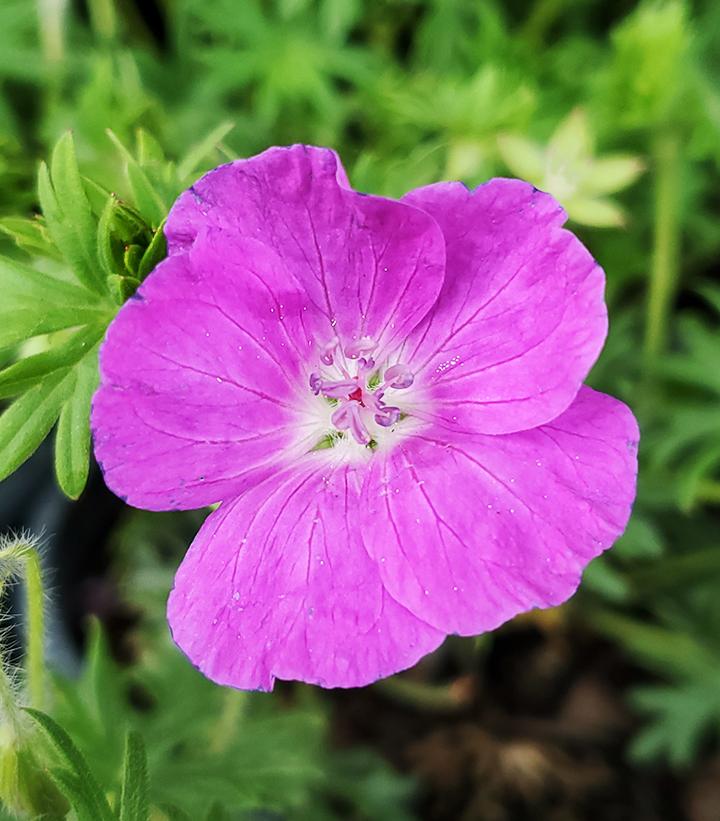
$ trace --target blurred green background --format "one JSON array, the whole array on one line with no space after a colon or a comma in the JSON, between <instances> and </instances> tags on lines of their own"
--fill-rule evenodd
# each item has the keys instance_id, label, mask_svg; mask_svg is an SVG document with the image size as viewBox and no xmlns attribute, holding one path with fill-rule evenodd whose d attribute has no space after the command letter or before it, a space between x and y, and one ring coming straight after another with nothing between
<instances>
[{"instance_id":1,"label":"blurred green background","mask_svg":"<svg viewBox=\"0 0 720 821\"><path fill-rule=\"evenodd\" d=\"M45 707L83 751L104 793L119 791L125 727L138 727L147 746L153 819L411 819L719 819L720 803L720 4L709 0L634 3L609 0L116 0L0 0L0 251L38 271L61 271L64 264L38 219L37 169L69 128L89 197L111 191L143 215L141 251L178 193L210 166L278 144L308 142L337 148L357 189L394 196L432 181L460 178L473 186L495 175L521 177L554 194L567 209L571 225L607 272L611 335L589 382L627 402L639 416L642 434L639 496L631 524L616 548L589 567L581 592L564 609L528 615L479 640L452 640L412 672L361 692L329 693L289 684L268 697L220 690L201 679L167 640L163 606L172 575L203 514L147 514L103 505L97 474L58 530L70 548L86 587L64 587L62 550L45 559L60 568L55 600L71 656L89 612L98 613L105 627L92 626L80 682L58 673L45 696ZM65 817L62 810L30 799L0 731L0 796L22 817ZM0 367L47 344L10 333L0 337ZM0 444L9 449L19 430L0 423ZM77 497L86 480L65 476L65 491ZM38 446L54 419L39 436L22 441L26 452ZM40 490L23 479L23 504ZM10 510L0 527L23 524Z\"/></svg>"}]
</instances>

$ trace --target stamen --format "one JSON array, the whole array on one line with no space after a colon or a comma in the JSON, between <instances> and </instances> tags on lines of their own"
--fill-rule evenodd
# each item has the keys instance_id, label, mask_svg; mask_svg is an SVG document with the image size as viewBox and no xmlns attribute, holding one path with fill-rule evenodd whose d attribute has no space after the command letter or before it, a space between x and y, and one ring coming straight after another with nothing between
<instances>
[{"instance_id":1,"label":"stamen","mask_svg":"<svg viewBox=\"0 0 720 821\"><path fill-rule=\"evenodd\" d=\"M391 406L383 406L378 408L377 412L375 413L374 418L377 424L383 427L390 427L396 423L400 418L401 412L399 408Z\"/></svg>"},{"instance_id":2,"label":"stamen","mask_svg":"<svg viewBox=\"0 0 720 821\"><path fill-rule=\"evenodd\" d=\"M309 381L310 386L312 391L314 395L319 395L322 389L323 381L319 373L314 372L310 374Z\"/></svg>"},{"instance_id":3,"label":"stamen","mask_svg":"<svg viewBox=\"0 0 720 821\"><path fill-rule=\"evenodd\" d=\"M359 444L366 445L370 442L371 437L364 424L361 418L360 413L359 405L352 403L347 403L342 405L332 414L331 419L332 424L339 430L350 430L354 438Z\"/></svg>"},{"instance_id":4,"label":"stamen","mask_svg":"<svg viewBox=\"0 0 720 821\"><path fill-rule=\"evenodd\" d=\"M358 359L362 355L371 353L376 349L376 344L373 339L367 336L364 336L357 340L348 344L345 348L345 355L352 360Z\"/></svg>"},{"instance_id":5,"label":"stamen","mask_svg":"<svg viewBox=\"0 0 720 821\"><path fill-rule=\"evenodd\" d=\"M389 429L401 420L402 412L399 407L385 404L385 394L390 389L400 390L413 384L414 376L407 366L400 362L386 369L382 382L373 354L378 345L369 337L363 337L350 343L343 349L339 347L339 341L335 340L324 348L320 358L323 365L333 365L336 378L328 378L321 369L310 374L309 382L312 393L337 401L337 407L333 410L330 421L336 430L349 432L355 441L364 446L372 446L379 432L373 425ZM357 365L350 365L348 361L355 361Z\"/></svg>"},{"instance_id":6,"label":"stamen","mask_svg":"<svg viewBox=\"0 0 720 821\"><path fill-rule=\"evenodd\" d=\"M414 380L414 376L407 366L399 363L388 368L384 375L386 385L396 389L403 389L411 386Z\"/></svg>"},{"instance_id":7,"label":"stamen","mask_svg":"<svg viewBox=\"0 0 720 821\"><path fill-rule=\"evenodd\" d=\"M322 363L329 366L333 364L334 360L334 353L337 347L337 340L328 344L324 349L320 357Z\"/></svg>"}]
</instances>

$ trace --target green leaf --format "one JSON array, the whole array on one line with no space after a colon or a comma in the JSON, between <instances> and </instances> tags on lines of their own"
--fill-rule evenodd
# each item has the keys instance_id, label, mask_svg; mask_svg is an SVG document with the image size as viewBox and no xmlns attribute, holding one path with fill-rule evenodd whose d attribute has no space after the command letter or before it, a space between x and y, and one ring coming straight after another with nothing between
<instances>
[{"instance_id":1,"label":"green leaf","mask_svg":"<svg viewBox=\"0 0 720 821\"><path fill-rule=\"evenodd\" d=\"M86 808L95 814L89 817L94 821L114 821L113 815L103 792L91 771L84 757L65 730L53 719L43 712L30 708L25 708L26 712L40 725L63 763L65 768L51 774L59 776L58 780L68 793L68 797L78 811Z\"/></svg>"},{"instance_id":2,"label":"green leaf","mask_svg":"<svg viewBox=\"0 0 720 821\"><path fill-rule=\"evenodd\" d=\"M109 299L104 300L84 288L38 271L13 259L0 256L0 291L2 298L0 305L0 349L38 335L94 322L110 321L112 306Z\"/></svg>"},{"instance_id":3,"label":"green leaf","mask_svg":"<svg viewBox=\"0 0 720 821\"><path fill-rule=\"evenodd\" d=\"M17 469L37 448L46 436L59 416L63 404L71 393L73 380L68 378L69 369L61 369L48 377L41 384L30 390L12 404L0 417L0 480L5 478Z\"/></svg>"},{"instance_id":4,"label":"green leaf","mask_svg":"<svg viewBox=\"0 0 720 821\"><path fill-rule=\"evenodd\" d=\"M119 821L147 821L149 812L147 761L145 748L142 738L139 733L132 731L127 733L122 788L119 813Z\"/></svg>"},{"instance_id":5,"label":"green leaf","mask_svg":"<svg viewBox=\"0 0 720 821\"><path fill-rule=\"evenodd\" d=\"M129 185L133 195L135 205L142 216L154 228L161 224L167 213L168 207L150 181L142 167L112 131L108 129L107 134L118 149L125 160L125 169Z\"/></svg>"},{"instance_id":6,"label":"green leaf","mask_svg":"<svg viewBox=\"0 0 720 821\"><path fill-rule=\"evenodd\" d=\"M103 335L108 323L103 321L93 323L79 330L68 339L46 351L27 357L0 370L0 399L19 395L38 384L49 374L60 369L69 367L81 360Z\"/></svg>"},{"instance_id":7,"label":"green leaf","mask_svg":"<svg viewBox=\"0 0 720 821\"><path fill-rule=\"evenodd\" d=\"M70 309L82 306L102 307L104 301L95 294L84 288L54 276L39 271L14 259L0 256L0 288L3 298L0 314L4 314L19 303L33 305L39 302L43 305L65 306Z\"/></svg>"},{"instance_id":8,"label":"green leaf","mask_svg":"<svg viewBox=\"0 0 720 821\"><path fill-rule=\"evenodd\" d=\"M512 173L521 179L533 182L541 181L545 171L546 159L544 149L536 143L520 135L507 134L498 136L498 149L503 160Z\"/></svg>"},{"instance_id":9,"label":"green leaf","mask_svg":"<svg viewBox=\"0 0 720 821\"><path fill-rule=\"evenodd\" d=\"M178 164L177 173L179 180L183 181L190 176L234 127L233 121L225 121L219 125L208 134L198 143L191 148Z\"/></svg>"},{"instance_id":10,"label":"green leaf","mask_svg":"<svg viewBox=\"0 0 720 821\"><path fill-rule=\"evenodd\" d=\"M603 228L608 227L619 227L625 224L625 215L622 209L610 200L598 198L585 198L577 197L569 200L565 204L569 217L576 222L584 225Z\"/></svg>"},{"instance_id":11,"label":"green leaf","mask_svg":"<svg viewBox=\"0 0 720 821\"><path fill-rule=\"evenodd\" d=\"M53 152L50 172L45 163L41 164L38 177L38 192L41 206L50 236L65 258L79 282L87 288L99 293L104 292L95 240L96 225L78 168L71 134L67 132L58 142Z\"/></svg>"},{"instance_id":12,"label":"green leaf","mask_svg":"<svg viewBox=\"0 0 720 821\"><path fill-rule=\"evenodd\" d=\"M645 165L642 160L635 156L609 155L589 162L583 181L583 189L585 193L592 195L602 195L615 193L629 187L645 171Z\"/></svg>"},{"instance_id":13,"label":"green leaf","mask_svg":"<svg viewBox=\"0 0 720 821\"><path fill-rule=\"evenodd\" d=\"M91 401L98 383L97 348L93 348L81 361L75 369L73 392L61 411L57 430L55 446L55 466L56 476L61 489L70 499L77 499L83 491L88 478L90 449L90 435L89 420Z\"/></svg>"},{"instance_id":14,"label":"green leaf","mask_svg":"<svg viewBox=\"0 0 720 821\"><path fill-rule=\"evenodd\" d=\"M43 221L39 218L30 219L18 217L5 217L0 220L0 231L13 239L18 247L32 254L37 254L58 260L63 258L56 247L52 242Z\"/></svg>"}]
</instances>

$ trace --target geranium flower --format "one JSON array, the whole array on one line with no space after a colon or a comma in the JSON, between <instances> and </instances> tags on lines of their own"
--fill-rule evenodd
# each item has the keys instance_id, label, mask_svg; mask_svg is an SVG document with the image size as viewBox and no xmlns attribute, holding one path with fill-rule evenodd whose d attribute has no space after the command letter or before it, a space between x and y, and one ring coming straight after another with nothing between
<instances>
[{"instance_id":1,"label":"geranium flower","mask_svg":"<svg viewBox=\"0 0 720 821\"><path fill-rule=\"evenodd\" d=\"M586 563L610 546L626 526L634 494L638 429L624 404L581 385L607 334L603 273L578 240L561 226L566 215L551 197L518 180L495 179L472 191L457 183L432 184L395 201L353 191L333 151L294 145L220 167L206 175L174 204L166 226L169 254L112 322L101 356L101 385L92 406L95 449L109 487L135 507L157 510L196 508L222 502L205 522L177 573L167 610L173 638L196 666L217 683L270 690L275 679L298 679L330 687L363 685L412 665L451 634L472 635L495 628L519 612L560 604L575 592Z\"/></svg>"}]
</instances>

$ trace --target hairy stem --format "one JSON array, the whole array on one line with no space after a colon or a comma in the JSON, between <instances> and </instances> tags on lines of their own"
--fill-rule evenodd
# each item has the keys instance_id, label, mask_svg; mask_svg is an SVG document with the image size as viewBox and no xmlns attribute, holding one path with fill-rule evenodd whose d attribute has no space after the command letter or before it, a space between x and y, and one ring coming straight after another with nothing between
<instances>
[{"instance_id":1,"label":"hairy stem","mask_svg":"<svg viewBox=\"0 0 720 821\"><path fill-rule=\"evenodd\" d=\"M38 709L42 709L44 699L45 681L44 637L44 597L40 559L37 550L33 549L27 552L25 568L25 585L27 608L27 634L26 665L28 688L32 706Z\"/></svg>"}]
</instances>

